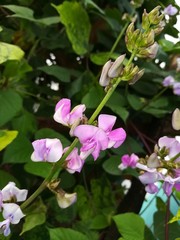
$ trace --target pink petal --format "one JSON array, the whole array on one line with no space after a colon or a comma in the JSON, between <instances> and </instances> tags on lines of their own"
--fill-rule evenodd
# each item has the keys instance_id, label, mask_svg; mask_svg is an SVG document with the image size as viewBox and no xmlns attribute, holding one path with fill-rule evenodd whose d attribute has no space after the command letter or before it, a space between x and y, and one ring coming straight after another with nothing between
<instances>
[{"instance_id":1,"label":"pink petal","mask_svg":"<svg viewBox=\"0 0 180 240\"><path fill-rule=\"evenodd\" d=\"M108 136L110 141L109 142L108 148L114 146L112 147L117 148L125 141L126 137L126 133L123 128L118 128L114 130L109 133Z\"/></svg>"},{"instance_id":2,"label":"pink petal","mask_svg":"<svg viewBox=\"0 0 180 240\"><path fill-rule=\"evenodd\" d=\"M64 98L60 100L56 105L55 109L55 113L53 117L55 121L62 124L66 126L68 125L69 117L71 106L71 101L68 99Z\"/></svg>"},{"instance_id":3,"label":"pink petal","mask_svg":"<svg viewBox=\"0 0 180 240\"><path fill-rule=\"evenodd\" d=\"M59 139L47 139L46 142L46 146L49 150L50 149L49 153L47 157L47 161L50 162L57 162L61 157L63 153L63 148L61 143Z\"/></svg>"},{"instance_id":4,"label":"pink petal","mask_svg":"<svg viewBox=\"0 0 180 240\"><path fill-rule=\"evenodd\" d=\"M81 119L83 115L83 111L84 112L86 108L84 104L80 104L82 105L78 105L74 108L73 109L70 114L69 123L71 125L76 121L79 119Z\"/></svg>"},{"instance_id":5,"label":"pink petal","mask_svg":"<svg viewBox=\"0 0 180 240\"><path fill-rule=\"evenodd\" d=\"M78 137L81 143L83 143L92 138L93 138L96 133L97 133L98 129L97 127L89 125L81 125L77 126L74 130L73 135L74 133L74 136Z\"/></svg>"},{"instance_id":6,"label":"pink petal","mask_svg":"<svg viewBox=\"0 0 180 240\"><path fill-rule=\"evenodd\" d=\"M116 121L116 117L112 115L104 114L100 114L98 118L98 127L102 129L106 132L107 132L111 131Z\"/></svg>"}]
</instances>

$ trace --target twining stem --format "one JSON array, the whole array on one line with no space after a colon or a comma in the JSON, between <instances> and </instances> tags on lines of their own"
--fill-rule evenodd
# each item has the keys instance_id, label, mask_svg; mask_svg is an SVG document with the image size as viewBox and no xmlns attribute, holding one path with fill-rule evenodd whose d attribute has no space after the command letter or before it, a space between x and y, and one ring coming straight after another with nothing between
<instances>
[{"instance_id":1,"label":"twining stem","mask_svg":"<svg viewBox=\"0 0 180 240\"><path fill-rule=\"evenodd\" d=\"M165 240L169 240L169 223L168 225L170 214L170 196L168 196L166 209L165 224Z\"/></svg>"}]
</instances>

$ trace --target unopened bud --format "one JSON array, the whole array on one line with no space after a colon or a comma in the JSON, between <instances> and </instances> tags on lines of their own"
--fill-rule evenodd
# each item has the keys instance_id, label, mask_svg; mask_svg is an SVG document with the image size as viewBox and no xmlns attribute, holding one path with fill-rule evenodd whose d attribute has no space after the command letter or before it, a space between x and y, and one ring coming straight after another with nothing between
<instances>
[{"instance_id":1,"label":"unopened bud","mask_svg":"<svg viewBox=\"0 0 180 240\"><path fill-rule=\"evenodd\" d=\"M108 72L108 76L111 78L114 78L119 76L122 70L122 65L125 58L126 54L122 54L124 55L119 56L115 61L110 68Z\"/></svg>"},{"instance_id":2,"label":"unopened bud","mask_svg":"<svg viewBox=\"0 0 180 240\"><path fill-rule=\"evenodd\" d=\"M172 127L176 130L180 130L180 109L176 108L173 113L172 116Z\"/></svg>"},{"instance_id":3,"label":"unopened bud","mask_svg":"<svg viewBox=\"0 0 180 240\"><path fill-rule=\"evenodd\" d=\"M157 154L156 153L152 153L149 157L147 161L147 167L152 168L156 168L160 166L160 162L157 157Z\"/></svg>"},{"instance_id":4,"label":"unopened bud","mask_svg":"<svg viewBox=\"0 0 180 240\"><path fill-rule=\"evenodd\" d=\"M153 59L155 58L158 51L159 46L156 41L154 44L147 48L144 48L140 49L138 53L137 54L138 57L144 58L148 58Z\"/></svg>"},{"instance_id":5,"label":"unopened bud","mask_svg":"<svg viewBox=\"0 0 180 240\"><path fill-rule=\"evenodd\" d=\"M61 180L59 179L54 179L50 181L47 186L48 187L50 191L55 192L56 192L56 188L57 189L59 185Z\"/></svg>"},{"instance_id":6,"label":"unopened bud","mask_svg":"<svg viewBox=\"0 0 180 240\"><path fill-rule=\"evenodd\" d=\"M111 60L108 61L108 63L107 61L103 67L101 75L99 80L99 84L102 86L106 86L109 85L110 79L108 76L108 72L112 64Z\"/></svg>"},{"instance_id":7,"label":"unopened bud","mask_svg":"<svg viewBox=\"0 0 180 240\"><path fill-rule=\"evenodd\" d=\"M137 74L136 74L132 80L128 81L128 84L131 85L135 84L143 75L145 71L145 69L140 70Z\"/></svg>"},{"instance_id":8,"label":"unopened bud","mask_svg":"<svg viewBox=\"0 0 180 240\"><path fill-rule=\"evenodd\" d=\"M134 66L133 62L132 64L129 65L125 67L123 71L122 78L123 81L127 81L132 80L139 71L139 70L138 66Z\"/></svg>"},{"instance_id":9,"label":"unopened bud","mask_svg":"<svg viewBox=\"0 0 180 240\"><path fill-rule=\"evenodd\" d=\"M60 208L64 208L63 209L68 207L72 205L72 204L76 202L77 198L77 193L70 193L72 194L64 192L62 189L59 189L56 195L57 197L57 201Z\"/></svg>"},{"instance_id":10,"label":"unopened bud","mask_svg":"<svg viewBox=\"0 0 180 240\"><path fill-rule=\"evenodd\" d=\"M146 47L146 48L154 44L154 39L155 35L154 30L150 30L147 34L145 31L142 35L141 41L139 45L141 47Z\"/></svg>"}]
</instances>

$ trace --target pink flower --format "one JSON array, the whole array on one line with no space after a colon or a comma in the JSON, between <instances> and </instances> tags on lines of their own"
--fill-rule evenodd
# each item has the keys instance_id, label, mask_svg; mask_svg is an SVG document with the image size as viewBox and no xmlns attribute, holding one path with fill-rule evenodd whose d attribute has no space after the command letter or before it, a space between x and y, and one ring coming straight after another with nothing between
<instances>
[{"instance_id":1,"label":"pink flower","mask_svg":"<svg viewBox=\"0 0 180 240\"><path fill-rule=\"evenodd\" d=\"M67 162L66 169L69 173L80 172L81 172L81 170L84 164L84 160L82 160L80 156L78 154L78 149L76 148L74 148L71 153L70 153L66 159ZM69 147L68 147L64 149L64 153L65 152L67 151Z\"/></svg>"},{"instance_id":2,"label":"pink flower","mask_svg":"<svg viewBox=\"0 0 180 240\"><path fill-rule=\"evenodd\" d=\"M158 190L158 187L153 183L146 185L145 189L146 191L147 192L151 194L153 194L157 192L158 192L159 188Z\"/></svg>"},{"instance_id":3,"label":"pink flower","mask_svg":"<svg viewBox=\"0 0 180 240\"><path fill-rule=\"evenodd\" d=\"M122 162L119 166L119 168L123 170L124 169L128 167L135 168L137 163L139 159L139 157L135 154L134 153L130 155L127 154L122 156L121 160Z\"/></svg>"},{"instance_id":4,"label":"pink flower","mask_svg":"<svg viewBox=\"0 0 180 240\"><path fill-rule=\"evenodd\" d=\"M76 127L74 131L74 136L78 137L80 142L82 145L81 149L80 149L82 153L81 152L81 157L84 159L91 154L93 154L92 155L95 161L97 159L99 155L101 150L103 150L107 149L109 140L106 133L101 129L97 127L89 125L80 125Z\"/></svg>"},{"instance_id":5,"label":"pink flower","mask_svg":"<svg viewBox=\"0 0 180 240\"><path fill-rule=\"evenodd\" d=\"M25 189L20 189L16 187L14 182L9 182L1 191L2 196L2 200L5 201L17 201L17 202L26 200L27 195L28 191Z\"/></svg>"},{"instance_id":6,"label":"pink flower","mask_svg":"<svg viewBox=\"0 0 180 240\"><path fill-rule=\"evenodd\" d=\"M116 121L116 117L112 115L102 114L100 114L98 118L98 127L103 130L106 134L108 138L108 147L106 148L110 148L112 147L117 148L124 142L126 137L126 133L123 128L119 128L112 130L113 127Z\"/></svg>"},{"instance_id":7,"label":"pink flower","mask_svg":"<svg viewBox=\"0 0 180 240\"><path fill-rule=\"evenodd\" d=\"M180 82L175 82L173 85L173 93L176 95L180 96Z\"/></svg>"},{"instance_id":8,"label":"pink flower","mask_svg":"<svg viewBox=\"0 0 180 240\"><path fill-rule=\"evenodd\" d=\"M172 188L174 187L178 187L176 188L179 189L180 180L180 176L176 178L172 178L171 176L168 176L164 178L163 189L167 196L170 196L172 192Z\"/></svg>"},{"instance_id":9,"label":"pink flower","mask_svg":"<svg viewBox=\"0 0 180 240\"><path fill-rule=\"evenodd\" d=\"M78 105L71 110L71 103L70 99L64 98L63 98L56 104L54 118L55 121L62 124L63 125L71 127L74 124L78 122L79 123L83 116L83 112L84 112L86 108L84 104L82 104Z\"/></svg>"},{"instance_id":10,"label":"pink flower","mask_svg":"<svg viewBox=\"0 0 180 240\"><path fill-rule=\"evenodd\" d=\"M175 7L171 5L173 4L168 5L164 10L164 13L170 16L171 16L175 15L178 11L179 10Z\"/></svg>"},{"instance_id":11,"label":"pink flower","mask_svg":"<svg viewBox=\"0 0 180 240\"><path fill-rule=\"evenodd\" d=\"M41 161L53 162L57 162L61 157L63 153L63 148L61 143L59 139L55 138L56 139L52 139L46 138L47 139L43 139L37 140L32 143L34 150L34 151L31 156L31 160L36 162Z\"/></svg>"}]
</instances>

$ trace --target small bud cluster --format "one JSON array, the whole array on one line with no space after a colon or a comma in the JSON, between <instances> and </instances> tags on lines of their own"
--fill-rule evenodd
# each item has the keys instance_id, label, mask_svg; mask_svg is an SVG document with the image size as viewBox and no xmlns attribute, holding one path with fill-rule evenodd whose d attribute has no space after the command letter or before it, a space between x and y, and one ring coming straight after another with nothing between
<instances>
[{"instance_id":1,"label":"small bud cluster","mask_svg":"<svg viewBox=\"0 0 180 240\"><path fill-rule=\"evenodd\" d=\"M132 52L136 52L136 56L140 57L141 58L147 58L154 59L156 55L158 50L158 45L156 41L155 43L155 36L161 32L163 30L164 26L164 22L162 21L164 17L164 15L159 13L160 8L159 6L155 8L149 13L147 13L145 9L142 18L142 29L135 29L134 24L135 23L131 23L127 29L125 39L127 48L132 54Z\"/></svg>"},{"instance_id":2,"label":"small bud cluster","mask_svg":"<svg viewBox=\"0 0 180 240\"><path fill-rule=\"evenodd\" d=\"M14 182L10 182L1 190L0 191L0 211L2 211L2 215L4 219L1 223L0 221L0 231L1 235L3 232L4 236L8 236L10 233L10 224L18 224L21 218L22 218L25 216L22 212L20 208L16 203L17 202L25 201L27 196L28 191L26 189L22 189L22 190L16 187Z\"/></svg>"}]
</instances>

